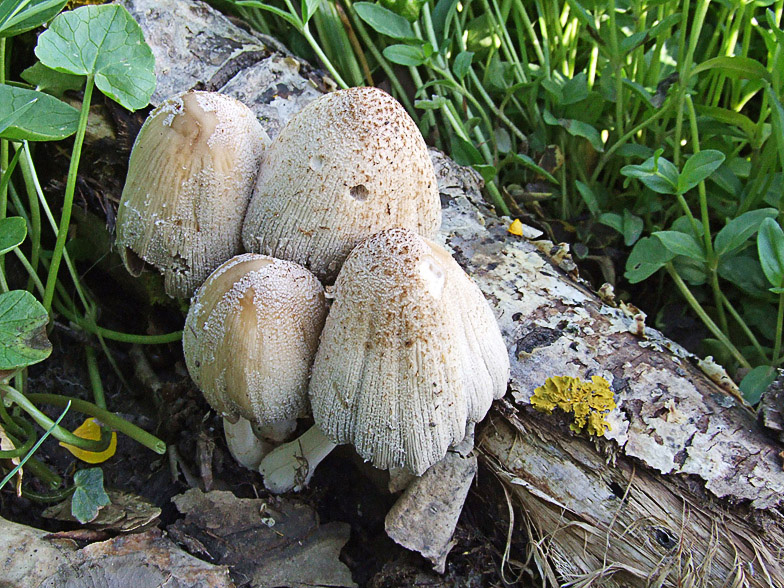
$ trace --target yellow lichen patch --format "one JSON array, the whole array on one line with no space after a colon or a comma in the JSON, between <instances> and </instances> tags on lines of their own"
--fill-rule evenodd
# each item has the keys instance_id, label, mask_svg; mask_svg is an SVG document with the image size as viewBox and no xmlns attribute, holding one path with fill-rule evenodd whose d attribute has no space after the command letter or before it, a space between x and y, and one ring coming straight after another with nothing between
<instances>
[{"instance_id":1,"label":"yellow lichen patch","mask_svg":"<svg viewBox=\"0 0 784 588\"><path fill-rule=\"evenodd\" d=\"M611 427L605 419L606 414L616 407L611 389L607 380L599 376L593 376L590 382L583 381L578 378L563 376L548 378L543 385L535 389L534 394L531 399L532 406L538 410L550 414L556 407L565 412L574 412L574 421L571 426L572 431L581 432L587 425L587 432L592 435L602 436Z\"/></svg>"},{"instance_id":2,"label":"yellow lichen patch","mask_svg":"<svg viewBox=\"0 0 784 588\"><path fill-rule=\"evenodd\" d=\"M101 463L109 459L115 454L117 445L117 435L112 431L110 443L106 450L99 452L88 451L77 447L73 445L61 442L60 445L65 448L76 457L84 462L94 464ZM100 440L101 436L101 430L100 425L95 418L89 418L73 432L75 436L90 440Z\"/></svg>"},{"instance_id":3,"label":"yellow lichen patch","mask_svg":"<svg viewBox=\"0 0 784 588\"><path fill-rule=\"evenodd\" d=\"M523 236L523 225L519 219L515 219L508 228L508 232L514 235L519 236Z\"/></svg>"}]
</instances>

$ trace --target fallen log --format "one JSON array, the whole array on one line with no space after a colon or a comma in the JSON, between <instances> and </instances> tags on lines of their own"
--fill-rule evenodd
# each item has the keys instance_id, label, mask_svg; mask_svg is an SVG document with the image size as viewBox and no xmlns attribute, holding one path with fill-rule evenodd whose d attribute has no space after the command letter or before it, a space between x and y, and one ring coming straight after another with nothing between
<instances>
[{"instance_id":1,"label":"fallen log","mask_svg":"<svg viewBox=\"0 0 784 588\"><path fill-rule=\"evenodd\" d=\"M731 382L706 362L700 367L691 355L644 324L644 315L632 307L618 308L602 300L580 281L566 246L517 237L508 233L509 219L499 219L483 204L479 175L433 151L444 209L441 237L493 305L513 363L508 395L493 410L476 438L480 461L497 476L514 500L528 530L532 555L546 586L784 586L784 539L782 446L766 434L753 415L732 396ZM272 137L299 108L333 86L327 78L268 39L239 28L204 4L179 0L125 0L155 51L159 88L154 105L171 93L196 87L227 92L252 107ZM607 418L611 428L602 438L572 432L565 414L543 415L529 404L534 389L556 376L603 377L610 383L617 405ZM473 491L481 493L490 480L482 479Z\"/></svg>"}]
</instances>

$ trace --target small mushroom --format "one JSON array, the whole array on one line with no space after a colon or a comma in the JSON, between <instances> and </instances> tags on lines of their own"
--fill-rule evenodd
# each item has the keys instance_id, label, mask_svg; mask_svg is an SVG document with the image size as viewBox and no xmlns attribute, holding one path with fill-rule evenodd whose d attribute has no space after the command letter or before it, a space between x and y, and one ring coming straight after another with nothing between
<instances>
[{"instance_id":1,"label":"small mushroom","mask_svg":"<svg viewBox=\"0 0 784 588\"><path fill-rule=\"evenodd\" d=\"M269 147L243 226L243 242L246 249L294 261L307 267L325 283L333 280L352 248L362 240L381 230L397 226L408 228L426 237L434 236L440 225L440 202L435 174L425 143L416 125L401 105L387 93L377 88L365 87L339 91L325 95L311 103L291 119Z\"/></svg>"},{"instance_id":2,"label":"small mushroom","mask_svg":"<svg viewBox=\"0 0 784 588\"><path fill-rule=\"evenodd\" d=\"M509 375L509 358L497 322L481 291L442 247L405 229L397 228L383 231L361 243L349 256L335 283L334 301L322 333L309 388L311 402L316 426L307 432L307 443L292 442L275 449L260 464L266 487L278 492L301 486L304 481L318 462L305 449L317 446L322 453L335 444L351 443L363 458L382 470L401 466L417 476L443 458L448 448L459 444L488 411L493 399L504 395Z\"/></svg>"},{"instance_id":3,"label":"small mushroom","mask_svg":"<svg viewBox=\"0 0 784 588\"><path fill-rule=\"evenodd\" d=\"M212 407L223 416L228 445L234 456L244 465L255 468L267 448L253 438L261 437L280 442L295 429L297 418L309 416L307 389L310 372L327 311L323 287L311 273L297 264L256 254L244 254L233 258L214 271L194 296L185 324L183 342L186 363L189 373Z\"/></svg>"},{"instance_id":4,"label":"small mushroom","mask_svg":"<svg viewBox=\"0 0 784 588\"><path fill-rule=\"evenodd\" d=\"M164 274L166 292L173 297L188 297L218 265L240 252L242 224L265 147L270 140L251 110L235 99L218 93L192 91L170 98L150 113L138 136L131 154L128 173L117 216L117 241L120 254L130 274L138 276L147 262Z\"/></svg>"}]
</instances>

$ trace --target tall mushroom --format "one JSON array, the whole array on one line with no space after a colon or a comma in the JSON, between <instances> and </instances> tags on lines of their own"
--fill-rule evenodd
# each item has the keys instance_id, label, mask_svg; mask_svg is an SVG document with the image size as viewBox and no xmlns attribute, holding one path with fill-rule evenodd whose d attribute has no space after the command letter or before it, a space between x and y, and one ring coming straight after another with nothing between
<instances>
[{"instance_id":1,"label":"tall mushroom","mask_svg":"<svg viewBox=\"0 0 784 588\"><path fill-rule=\"evenodd\" d=\"M278 440L293 429L297 418L309 415L307 388L310 371L327 311L323 287L311 273L297 264L256 254L245 254L233 258L216 269L194 296L185 324L183 344L188 371L212 407L223 416L229 447L243 465L256 468L263 449L254 439L251 428L260 432L260 436Z\"/></svg>"},{"instance_id":2,"label":"tall mushroom","mask_svg":"<svg viewBox=\"0 0 784 588\"><path fill-rule=\"evenodd\" d=\"M416 125L400 104L385 92L376 88L353 88L325 95L311 103L291 119L269 147L243 226L243 241L245 249L295 261L307 267L325 282L334 279L347 255L358 242L381 230L397 226L408 228L426 237L432 237L440 226L440 203L434 170L424 141Z\"/></svg>"},{"instance_id":3,"label":"tall mushroom","mask_svg":"<svg viewBox=\"0 0 784 588\"><path fill-rule=\"evenodd\" d=\"M170 98L153 111L145 122L134 144L117 219L117 243L123 262L131 274L138 276L146 261L164 274L166 292L173 297L188 297L218 265L240 252L241 227L265 147L269 139L251 110L235 99L218 93L192 91Z\"/></svg>"},{"instance_id":4,"label":"tall mushroom","mask_svg":"<svg viewBox=\"0 0 784 588\"><path fill-rule=\"evenodd\" d=\"M282 492L297 486L297 468L306 462L311 472L318 462L306 450L311 447L323 453L334 444L351 443L362 457L382 469L403 467L417 476L444 457L448 448L459 443L473 424L483 419L493 399L504 395L509 375L509 358L495 318L480 290L442 247L405 229L397 228L380 232L353 249L337 279L333 303L323 331L312 374L309 391L316 426L306 433L306 437L272 451L259 466L269 489Z\"/></svg>"}]
</instances>

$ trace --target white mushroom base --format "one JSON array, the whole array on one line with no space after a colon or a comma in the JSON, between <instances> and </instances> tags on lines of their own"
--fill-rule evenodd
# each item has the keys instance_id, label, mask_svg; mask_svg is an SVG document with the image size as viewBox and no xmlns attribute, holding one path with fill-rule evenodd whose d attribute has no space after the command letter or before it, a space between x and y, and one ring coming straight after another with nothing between
<instances>
[{"instance_id":1,"label":"white mushroom base","mask_svg":"<svg viewBox=\"0 0 784 588\"><path fill-rule=\"evenodd\" d=\"M317 466L337 445L324 435L318 427L314 425L294 441L281 445L264 457L259 466L259 471L263 476L265 487L275 494L281 494L292 490L297 492L302 490L309 482Z\"/></svg>"}]
</instances>

